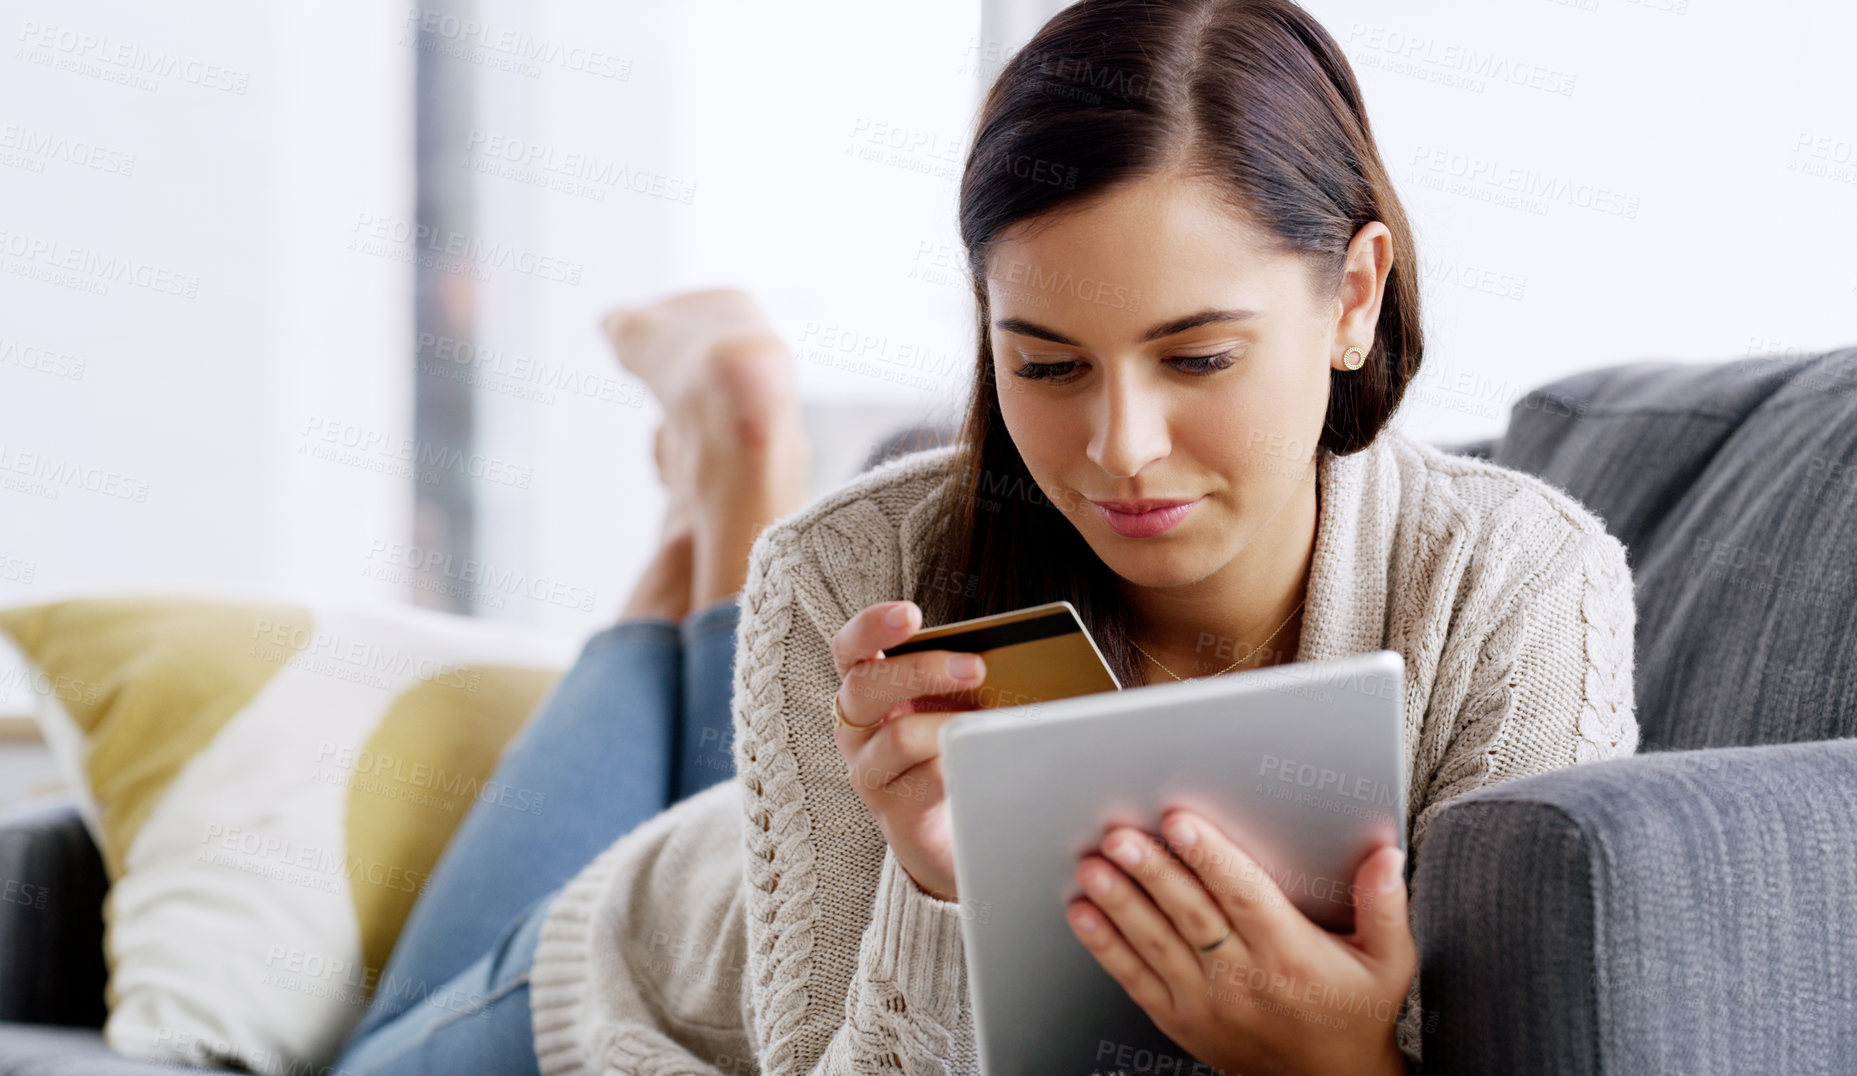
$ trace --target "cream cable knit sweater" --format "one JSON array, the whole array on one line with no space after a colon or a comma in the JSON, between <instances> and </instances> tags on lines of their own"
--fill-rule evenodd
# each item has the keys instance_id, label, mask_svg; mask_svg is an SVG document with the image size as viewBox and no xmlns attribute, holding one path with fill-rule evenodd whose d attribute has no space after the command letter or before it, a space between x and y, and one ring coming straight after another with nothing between
<instances>
[{"instance_id":1,"label":"cream cable knit sweater","mask_svg":"<svg viewBox=\"0 0 1857 1076\"><path fill-rule=\"evenodd\" d=\"M736 777L678 803L625 836L581 872L550 909L532 971L533 1030L544 1075L979 1073L957 905L928 896L900 867L850 782L833 740L830 700L838 685L828 640L859 609L899 597L924 562L932 523L928 493L946 473L954 448L942 447L892 460L767 529L755 543L742 602L733 693ZM1429 822L1448 801L1479 786L1634 751L1632 582L1622 547L1579 502L1532 476L1441 452L1390 429L1359 454L1318 459L1321 505L1298 660L1307 662L1388 647L1405 657L1410 858L1416 863ZM1421 1026L1416 977L1398 1030L1401 1048L1416 1061Z\"/></svg>"}]
</instances>

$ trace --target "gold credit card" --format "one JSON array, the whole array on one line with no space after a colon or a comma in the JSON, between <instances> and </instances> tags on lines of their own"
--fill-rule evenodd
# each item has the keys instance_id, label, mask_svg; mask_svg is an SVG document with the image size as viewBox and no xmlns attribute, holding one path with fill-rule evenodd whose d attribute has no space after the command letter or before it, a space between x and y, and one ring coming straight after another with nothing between
<instances>
[{"instance_id":1,"label":"gold credit card","mask_svg":"<svg viewBox=\"0 0 1857 1076\"><path fill-rule=\"evenodd\" d=\"M1013 611L954 622L920 630L907 640L882 652L887 658L921 650L950 650L980 654L986 666L985 678L979 686L957 693L956 697L970 700L983 708L998 708L1121 689L1120 685L1069 601L1056 601Z\"/></svg>"}]
</instances>

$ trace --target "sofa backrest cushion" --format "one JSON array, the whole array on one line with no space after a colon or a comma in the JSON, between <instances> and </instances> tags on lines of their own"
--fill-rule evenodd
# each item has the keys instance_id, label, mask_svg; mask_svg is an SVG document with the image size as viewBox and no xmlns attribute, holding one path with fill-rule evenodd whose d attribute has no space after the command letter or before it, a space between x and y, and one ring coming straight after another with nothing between
<instances>
[{"instance_id":1,"label":"sofa backrest cushion","mask_svg":"<svg viewBox=\"0 0 1857 1076\"><path fill-rule=\"evenodd\" d=\"M1591 508L1627 547L1637 592L1636 700L1643 750L1762 744L1857 736L1857 512L1857 347L1813 356L1762 357L1715 364L1642 362L1583 372L1541 387L1518 401L1494 453L1495 462L1542 476Z\"/></svg>"}]
</instances>

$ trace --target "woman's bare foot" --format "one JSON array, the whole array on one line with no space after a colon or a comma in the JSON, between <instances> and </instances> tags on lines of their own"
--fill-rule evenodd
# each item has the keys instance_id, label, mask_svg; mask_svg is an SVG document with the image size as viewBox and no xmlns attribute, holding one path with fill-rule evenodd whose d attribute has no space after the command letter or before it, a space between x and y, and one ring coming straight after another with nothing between
<instances>
[{"instance_id":1,"label":"woman's bare foot","mask_svg":"<svg viewBox=\"0 0 1857 1076\"><path fill-rule=\"evenodd\" d=\"M602 318L602 327L622 366L643 381L662 402L680 397L698 372L698 361L718 343L736 337L779 340L770 322L748 294L740 289L720 288L681 293L652 303L615 308Z\"/></svg>"},{"instance_id":2,"label":"woman's bare foot","mask_svg":"<svg viewBox=\"0 0 1857 1076\"><path fill-rule=\"evenodd\" d=\"M764 526L804 506L810 450L800 420L793 358L752 300L737 289L714 289L678 295L651 305L614 310L602 324L623 366L646 382L663 406L665 419L654 437L654 457L672 498L664 529L667 535L688 527L693 536L692 605L704 606L738 592L745 583L749 550Z\"/></svg>"}]
</instances>

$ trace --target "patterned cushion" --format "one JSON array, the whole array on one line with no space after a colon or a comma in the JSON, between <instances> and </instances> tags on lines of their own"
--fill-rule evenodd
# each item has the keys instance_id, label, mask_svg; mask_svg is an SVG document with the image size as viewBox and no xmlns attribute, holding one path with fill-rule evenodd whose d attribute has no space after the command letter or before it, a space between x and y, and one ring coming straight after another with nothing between
<instances>
[{"instance_id":1,"label":"patterned cushion","mask_svg":"<svg viewBox=\"0 0 1857 1076\"><path fill-rule=\"evenodd\" d=\"M357 610L179 598L120 598L0 610L0 643L9 638L29 664L42 734L65 770L109 876L104 953L109 970L104 1038L131 1057L210 1065L235 1062L257 1072L297 1072L327 1064L362 1013L379 977L400 928L449 835L475 800L538 814L549 805L528 790L499 788L488 779L501 751L572 657L575 639L408 609Z\"/></svg>"}]
</instances>

